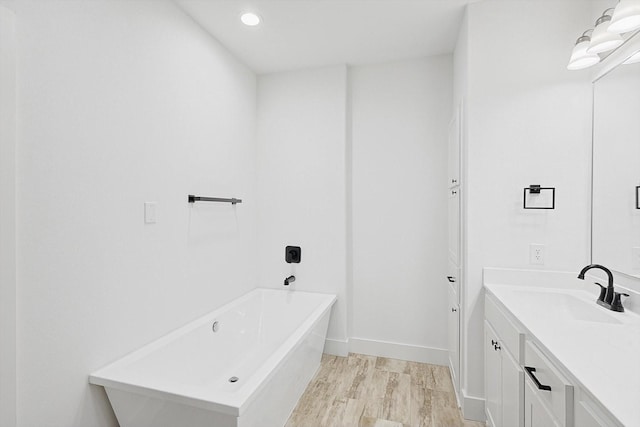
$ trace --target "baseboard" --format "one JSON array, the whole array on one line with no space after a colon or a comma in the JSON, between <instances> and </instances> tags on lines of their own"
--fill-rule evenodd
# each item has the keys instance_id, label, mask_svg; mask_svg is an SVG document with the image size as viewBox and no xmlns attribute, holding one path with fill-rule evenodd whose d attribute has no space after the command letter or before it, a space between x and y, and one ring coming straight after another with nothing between
<instances>
[{"instance_id":1,"label":"baseboard","mask_svg":"<svg viewBox=\"0 0 640 427\"><path fill-rule=\"evenodd\" d=\"M343 340L329 339L325 339L324 353L339 356L344 357L348 356L349 350L349 341L347 340L341 341Z\"/></svg>"},{"instance_id":2,"label":"baseboard","mask_svg":"<svg viewBox=\"0 0 640 427\"><path fill-rule=\"evenodd\" d=\"M462 394L463 404L461 409L463 413L464 418L470 420L483 422L486 420L485 409L485 399L466 395L463 389Z\"/></svg>"},{"instance_id":3,"label":"baseboard","mask_svg":"<svg viewBox=\"0 0 640 427\"><path fill-rule=\"evenodd\" d=\"M448 366L448 350L420 346L357 338L351 338L348 343L349 352L358 353L377 356L440 365Z\"/></svg>"}]
</instances>

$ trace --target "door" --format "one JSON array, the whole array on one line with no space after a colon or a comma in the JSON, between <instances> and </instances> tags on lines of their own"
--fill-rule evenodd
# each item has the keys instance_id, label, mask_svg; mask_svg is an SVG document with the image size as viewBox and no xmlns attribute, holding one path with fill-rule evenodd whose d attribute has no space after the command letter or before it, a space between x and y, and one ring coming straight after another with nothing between
<instances>
[{"instance_id":1,"label":"door","mask_svg":"<svg viewBox=\"0 0 640 427\"><path fill-rule=\"evenodd\" d=\"M448 186L451 188L460 184L460 129L459 110L456 110L449 124L448 145Z\"/></svg>"},{"instance_id":2,"label":"door","mask_svg":"<svg viewBox=\"0 0 640 427\"><path fill-rule=\"evenodd\" d=\"M448 245L449 259L457 266L459 266L460 238L460 189L457 187L449 190L448 209Z\"/></svg>"},{"instance_id":3,"label":"door","mask_svg":"<svg viewBox=\"0 0 640 427\"><path fill-rule=\"evenodd\" d=\"M501 363L501 355L497 348L498 340L497 335L493 330L488 322L485 321L485 332L484 336L485 340L484 346L485 364L485 393L486 403L487 425L491 427L498 427L502 426L502 386Z\"/></svg>"},{"instance_id":4,"label":"door","mask_svg":"<svg viewBox=\"0 0 640 427\"><path fill-rule=\"evenodd\" d=\"M518 362L517 362L506 348L503 348L498 352L501 353L502 395L502 426L522 427L524 419L523 408L523 401L524 373Z\"/></svg>"},{"instance_id":5,"label":"door","mask_svg":"<svg viewBox=\"0 0 640 427\"><path fill-rule=\"evenodd\" d=\"M460 356L460 312L456 294L451 286L447 286L448 290L448 330L449 352L449 363L452 374L455 389L457 394L459 391L459 378Z\"/></svg>"}]
</instances>

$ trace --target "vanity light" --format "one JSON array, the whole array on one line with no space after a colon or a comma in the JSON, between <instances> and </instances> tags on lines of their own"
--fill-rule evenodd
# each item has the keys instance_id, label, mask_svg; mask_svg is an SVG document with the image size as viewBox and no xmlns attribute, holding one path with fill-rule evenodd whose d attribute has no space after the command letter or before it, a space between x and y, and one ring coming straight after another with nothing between
<instances>
[{"instance_id":1,"label":"vanity light","mask_svg":"<svg viewBox=\"0 0 640 427\"><path fill-rule=\"evenodd\" d=\"M623 42L622 38L618 33L610 32L608 30L612 16L609 14L615 9L611 8L604 11L601 17L596 21L596 25L591 37L591 41L590 45L587 49L587 53L592 54L596 54L608 51L619 47Z\"/></svg>"},{"instance_id":2,"label":"vanity light","mask_svg":"<svg viewBox=\"0 0 640 427\"><path fill-rule=\"evenodd\" d=\"M635 53L623 62L623 64L629 65L627 64L632 64L640 62L640 51L638 51Z\"/></svg>"},{"instance_id":3,"label":"vanity light","mask_svg":"<svg viewBox=\"0 0 640 427\"><path fill-rule=\"evenodd\" d=\"M617 33L619 34L628 32L640 28L640 0L621 0L615 9L609 26L608 31Z\"/></svg>"},{"instance_id":4,"label":"vanity light","mask_svg":"<svg viewBox=\"0 0 640 427\"><path fill-rule=\"evenodd\" d=\"M240 18L243 24L247 25L248 26L256 26L260 24L261 20L260 16L254 13L248 12L243 14L242 14Z\"/></svg>"},{"instance_id":5,"label":"vanity light","mask_svg":"<svg viewBox=\"0 0 640 427\"><path fill-rule=\"evenodd\" d=\"M588 32L594 30L586 30L582 36L578 38L572 52L567 69L572 70L578 70L590 67L600 62L600 58L597 54L588 52L587 50L590 46L591 39L587 34Z\"/></svg>"}]
</instances>

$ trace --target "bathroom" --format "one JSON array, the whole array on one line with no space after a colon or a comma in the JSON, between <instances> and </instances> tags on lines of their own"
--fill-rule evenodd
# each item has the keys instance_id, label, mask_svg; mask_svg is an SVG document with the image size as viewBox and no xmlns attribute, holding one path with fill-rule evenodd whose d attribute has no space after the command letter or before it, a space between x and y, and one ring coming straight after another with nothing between
<instances>
[{"instance_id":1,"label":"bathroom","mask_svg":"<svg viewBox=\"0 0 640 427\"><path fill-rule=\"evenodd\" d=\"M593 81L616 61L616 54L584 70L566 70L575 40L618 1L454 0L325 1L0 1L0 427L110 427L119 425L103 387L89 383L89 374L258 288L335 295L323 353L343 357L351 353L450 367L451 313L458 313L453 342L458 344L456 397L466 420L484 422L486 418L485 296L486 268L521 270L529 282L543 280L545 272L561 272L597 297L597 285L574 278L592 259L592 176ZM640 282L607 260L592 260L613 268L616 284L636 293L625 301L628 317L639 304ZM451 191L459 191L460 236L452 267L448 229ZM523 210L523 202L532 202L531 185L555 189L554 209ZM459 183L451 187L447 158L452 130L461 143ZM188 203L187 195L242 199L242 203ZM238 16L251 9L264 21L254 27L243 26ZM301 247L301 263L286 263L286 246ZM447 275L458 281L452 306ZM639 382L632 383L619 393L632 395ZM282 280L292 275L297 278L286 289Z\"/></svg>"}]
</instances>

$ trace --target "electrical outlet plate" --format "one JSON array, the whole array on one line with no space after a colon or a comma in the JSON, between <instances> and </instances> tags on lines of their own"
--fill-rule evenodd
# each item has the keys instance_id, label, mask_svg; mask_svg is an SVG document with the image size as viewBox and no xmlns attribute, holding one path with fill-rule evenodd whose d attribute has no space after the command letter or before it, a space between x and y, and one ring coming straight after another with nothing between
<instances>
[{"instance_id":1,"label":"electrical outlet plate","mask_svg":"<svg viewBox=\"0 0 640 427\"><path fill-rule=\"evenodd\" d=\"M632 250L632 269L634 273L639 273L640 271L640 247L633 247Z\"/></svg>"},{"instance_id":2,"label":"electrical outlet plate","mask_svg":"<svg viewBox=\"0 0 640 427\"><path fill-rule=\"evenodd\" d=\"M145 224L155 224L156 222L156 214L157 202L145 202L144 205L144 216Z\"/></svg>"},{"instance_id":3,"label":"electrical outlet plate","mask_svg":"<svg viewBox=\"0 0 640 427\"><path fill-rule=\"evenodd\" d=\"M544 265L545 251L545 246L541 244L530 244L530 264L535 265Z\"/></svg>"}]
</instances>

